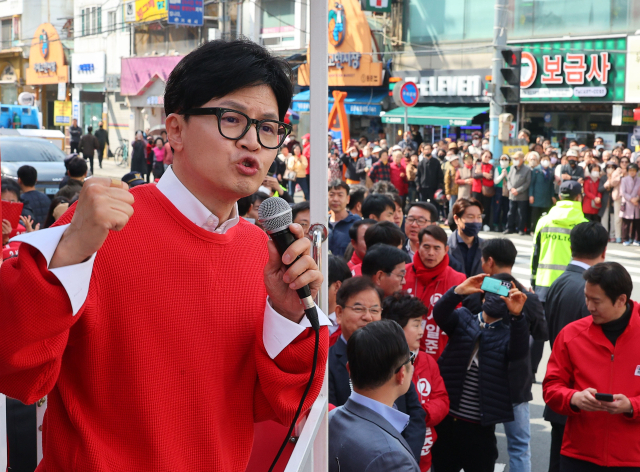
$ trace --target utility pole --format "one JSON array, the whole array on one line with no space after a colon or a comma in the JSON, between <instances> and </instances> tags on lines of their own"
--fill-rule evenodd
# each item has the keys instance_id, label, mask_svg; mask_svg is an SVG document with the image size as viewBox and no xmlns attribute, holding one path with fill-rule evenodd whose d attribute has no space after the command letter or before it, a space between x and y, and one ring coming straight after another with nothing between
<instances>
[{"instance_id":1,"label":"utility pole","mask_svg":"<svg viewBox=\"0 0 640 472\"><path fill-rule=\"evenodd\" d=\"M501 69L504 61L501 52L506 45L507 41L506 21L507 13L507 0L495 0L494 11L494 24L493 47L492 70L492 85L493 91L490 104L490 147L494 161L497 161L502 153L502 143L498 140L499 121L499 117L504 111L503 105L505 101L500 88L504 81L501 73Z\"/></svg>"}]
</instances>

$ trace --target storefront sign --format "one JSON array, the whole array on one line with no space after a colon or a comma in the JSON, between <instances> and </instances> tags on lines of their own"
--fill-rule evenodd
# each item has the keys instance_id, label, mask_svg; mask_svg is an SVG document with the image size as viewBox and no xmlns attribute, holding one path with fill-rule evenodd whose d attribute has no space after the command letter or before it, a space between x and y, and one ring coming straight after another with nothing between
<instances>
[{"instance_id":1,"label":"storefront sign","mask_svg":"<svg viewBox=\"0 0 640 472\"><path fill-rule=\"evenodd\" d=\"M369 11L380 12L384 12L391 13L391 0L362 0L362 6L363 10Z\"/></svg>"},{"instance_id":2,"label":"storefront sign","mask_svg":"<svg viewBox=\"0 0 640 472\"><path fill-rule=\"evenodd\" d=\"M106 63L106 56L104 52L97 52L93 53L76 53L72 54L72 83L102 83L105 81Z\"/></svg>"},{"instance_id":3,"label":"storefront sign","mask_svg":"<svg viewBox=\"0 0 640 472\"><path fill-rule=\"evenodd\" d=\"M189 26L202 26L203 24L204 11L203 0L169 0L168 7L168 24L177 24Z\"/></svg>"},{"instance_id":4,"label":"storefront sign","mask_svg":"<svg viewBox=\"0 0 640 472\"><path fill-rule=\"evenodd\" d=\"M72 108L72 102L68 101L54 101L54 126L69 126L71 122Z\"/></svg>"},{"instance_id":5,"label":"storefront sign","mask_svg":"<svg viewBox=\"0 0 640 472\"><path fill-rule=\"evenodd\" d=\"M485 69L465 70L425 70L417 72L411 71L396 71L393 75L408 81L412 81L417 84L420 94L420 103L476 103L489 102L490 98L485 92L485 77L491 75L491 70Z\"/></svg>"},{"instance_id":6,"label":"storefront sign","mask_svg":"<svg viewBox=\"0 0 640 472\"><path fill-rule=\"evenodd\" d=\"M346 103L344 104L347 115L379 116L381 111L381 106L373 104L360 104ZM291 109L296 112L309 112L310 108L309 101L293 101L292 104ZM328 112L330 112L333 106L333 102L331 99L328 104Z\"/></svg>"},{"instance_id":7,"label":"storefront sign","mask_svg":"<svg viewBox=\"0 0 640 472\"><path fill-rule=\"evenodd\" d=\"M383 67L382 62L374 62L374 56L377 51L373 51L370 27L362 9L359 0L327 0L329 11L327 33L329 37L328 53L329 73L328 78L330 86L381 86L383 79L382 71ZM298 85L305 86L310 85L309 74L309 50L307 56L307 63L300 66L298 76Z\"/></svg>"},{"instance_id":8,"label":"storefront sign","mask_svg":"<svg viewBox=\"0 0 640 472\"><path fill-rule=\"evenodd\" d=\"M609 101L624 101L625 88L626 38L596 38L584 40L550 41L519 43L509 44L522 48L521 84L521 101L561 101L565 102L582 101Z\"/></svg>"},{"instance_id":9,"label":"storefront sign","mask_svg":"<svg viewBox=\"0 0 640 472\"><path fill-rule=\"evenodd\" d=\"M26 74L26 81L27 85L38 85L64 83L68 82L68 67L65 63L65 57L62 45L56 29L49 23L43 23L37 27L31 44L29 62L29 67Z\"/></svg>"},{"instance_id":10,"label":"storefront sign","mask_svg":"<svg viewBox=\"0 0 640 472\"><path fill-rule=\"evenodd\" d=\"M167 11L167 5L166 0L135 0L135 13L137 22L142 22L155 21L167 19L168 12Z\"/></svg>"}]
</instances>

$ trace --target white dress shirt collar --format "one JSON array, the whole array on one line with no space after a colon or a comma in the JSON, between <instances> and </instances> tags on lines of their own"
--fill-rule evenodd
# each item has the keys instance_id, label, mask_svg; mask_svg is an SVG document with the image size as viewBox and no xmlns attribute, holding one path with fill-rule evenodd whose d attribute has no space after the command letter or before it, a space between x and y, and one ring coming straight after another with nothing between
<instances>
[{"instance_id":1,"label":"white dress shirt collar","mask_svg":"<svg viewBox=\"0 0 640 472\"><path fill-rule=\"evenodd\" d=\"M400 433L406 428L410 420L410 416L396 409L395 406L392 408L382 403L360 394L354 391L351 394L349 398L353 401L372 410L382 416L386 420Z\"/></svg>"},{"instance_id":2,"label":"white dress shirt collar","mask_svg":"<svg viewBox=\"0 0 640 472\"><path fill-rule=\"evenodd\" d=\"M571 260L570 265L574 265L583 268L584 270L588 270L591 266L583 262L575 260Z\"/></svg>"},{"instance_id":3,"label":"white dress shirt collar","mask_svg":"<svg viewBox=\"0 0 640 472\"><path fill-rule=\"evenodd\" d=\"M224 234L239 222L238 208L236 203L228 220L219 225L219 218L208 210L184 185L177 177L173 171L170 165L166 170L157 184L157 189L188 219L196 225L208 231L220 234Z\"/></svg>"}]
</instances>

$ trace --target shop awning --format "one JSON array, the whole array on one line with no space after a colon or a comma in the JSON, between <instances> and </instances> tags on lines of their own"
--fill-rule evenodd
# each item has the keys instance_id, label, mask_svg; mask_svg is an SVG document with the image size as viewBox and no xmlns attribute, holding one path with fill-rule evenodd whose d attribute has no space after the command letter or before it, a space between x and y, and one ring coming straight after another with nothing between
<instances>
[{"instance_id":1,"label":"shop awning","mask_svg":"<svg viewBox=\"0 0 640 472\"><path fill-rule=\"evenodd\" d=\"M473 119L478 115L489 111L489 107L455 107L417 106L408 109L408 123L414 125L451 126L467 126L471 124ZM396 124L404 124L404 108L400 107L380 114L383 123Z\"/></svg>"},{"instance_id":2,"label":"shop awning","mask_svg":"<svg viewBox=\"0 0 640 472\"><path fill-rule=\"evenodd\" d=\"M382 102L387 95L388 97L388 91L357 90L359 91L349 91L345 101L345 107L347 115L380 116L382 106ZM297 94L293 97L291 109L298 112L309 112L309 102L310 92L307 90ZM330 91L329 94L329 103L328 110L330 111L333 105L334 100Z\"/></svg>"}]
</instances>

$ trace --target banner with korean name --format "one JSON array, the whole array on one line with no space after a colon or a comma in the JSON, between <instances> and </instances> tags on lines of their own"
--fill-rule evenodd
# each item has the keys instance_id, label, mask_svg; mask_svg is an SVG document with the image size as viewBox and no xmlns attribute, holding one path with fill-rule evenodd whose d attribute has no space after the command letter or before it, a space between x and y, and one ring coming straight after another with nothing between
<instances>
[{"instance_id":1,"label":"banner with korean name","mask_svg":"<svg viewBox=\"0 0 640 472\"><path fill-rule=\"evenodd\" d=\"M203 0L168 0L168 24L178 24L188 26L203 26L204 8Z\"/></svg>"},{"instance_id":2,"label":"banner with korean name","mask_svg":"<svg viewBox=\"0 0 640 472\"><path fill-rule=\"evenodd\" d=\"M625 98L625 79L627 39L623 37L617 38L598 38L578 40L563 40L517 43L508 44L522 49L521 72L521 102L623 102Z\"/></svg>"}]
</instances>

